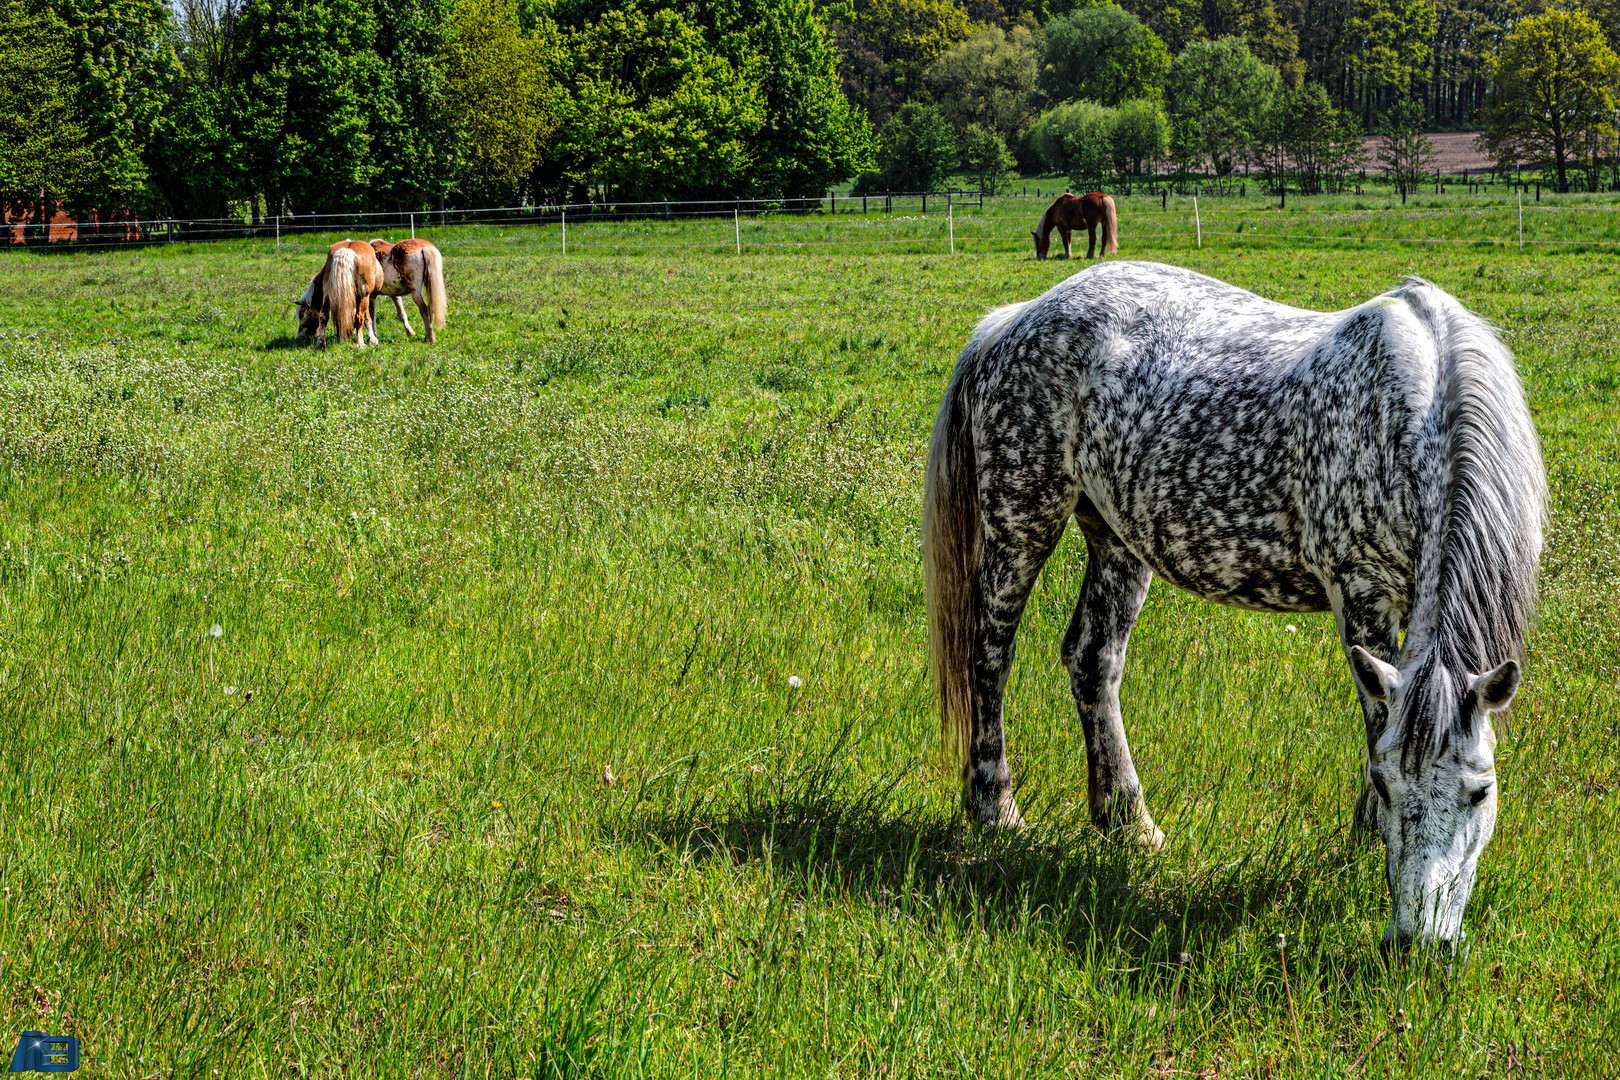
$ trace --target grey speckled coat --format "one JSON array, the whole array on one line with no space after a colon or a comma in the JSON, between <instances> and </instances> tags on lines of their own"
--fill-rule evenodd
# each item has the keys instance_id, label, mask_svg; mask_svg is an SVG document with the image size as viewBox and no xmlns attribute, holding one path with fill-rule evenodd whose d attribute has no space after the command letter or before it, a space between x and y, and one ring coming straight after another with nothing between
<instances>
[{"instance_id":1,"label":"grey speckled coat","mask_svg":"<svg viewBox=\"0 0 1620 1080\"><path fill-rule=\"evenodd\" d=\"M1355 817L1384 836L1393 913L1387 942L1453 940L1497 809L1491 714L1507 707L1518 684L1523 637L1531 617L1547 495L1540 452L1511 357L1489 328L1443 291L1416 278L1348 312L1321 313L1286 307L1186 269L1118 260L1083 270L1033 301L992 311L963 350L938 414L929 454L924 532L933 666L947 734L963 750L963 804L988 825L1021 826L1006 762L1001 701L1023 607L1037 575L1072 517L1086 537L1089 564L1062 650L1087 745L1090 805L1095 823L1158 849L1164 838L1145 808L1120 714L1118 690L1128 637L1154 574L1212 601L1266 612L1333 611L1364 708L1368 772Z\"/></svg>"}]
</instances>

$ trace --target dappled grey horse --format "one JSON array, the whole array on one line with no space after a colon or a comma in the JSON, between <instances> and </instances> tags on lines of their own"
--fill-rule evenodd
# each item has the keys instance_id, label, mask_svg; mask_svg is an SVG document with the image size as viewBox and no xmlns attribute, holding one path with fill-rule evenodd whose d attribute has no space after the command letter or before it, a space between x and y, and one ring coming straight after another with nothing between
<instances>
[{"instance_id":1,"label":"dappled grey horse","mask_svg":"<svg viewBox=\"0 0 1620 1080\"><path fill-rule=\"evenodd\" d=\"M963 805L987 825L1021 826L1004 749L1002 702L1018 625L1032 585L1072 516L1086 538L1087 569L1062 649L1087 747L1090 811L1097 826L1158 849L1164 838L1145 807L1122 723L1118 693L1128 638L1155 572L1185 590L1219 603L1270 612L1333 611L1364 711L1367 762L1354 818L1383 835L1393 914L1386 943L1453 941L1497 812L1492 715L1507 707L1518 685L1523 638L1532 615L1546 509L1545 469L1511 356L1487 326L1442 290L1415 278L1347 312L1321 313L1287 307L1188 270L1147 263L1115 262L1084 270L1031 301L990 312L961 353L937 416L928 458L924 529L932 660L947 735L963 751Z\"/></svg>"}]
</instances>

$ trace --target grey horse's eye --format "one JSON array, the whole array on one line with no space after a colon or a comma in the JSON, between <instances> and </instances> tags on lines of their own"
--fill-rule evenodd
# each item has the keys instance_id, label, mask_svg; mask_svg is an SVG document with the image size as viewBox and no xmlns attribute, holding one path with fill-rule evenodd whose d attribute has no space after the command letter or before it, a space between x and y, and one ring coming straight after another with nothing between
<instances>
[{"instance_id":1,"label":"grey horse's eye","mask_svg":"<svg viewBox=\"0 0 1620 1080\"><path fill-rule=\"evenodd\" d=\"M1485 799L1488 794L1490 789L1490 785L1486 785L1471 793L1469 799L1470 805L1477 806Z\"/></svg>"},{"instance_id":2,"label":"grey horse's eye","mask_svg":"<svg viewBox=\"0 0 1620 1080\"><path fill-rule=\"evenodd\" d=\"M1376 790L1382 801L1387 804L1390 802L1390 795L1386 783L1376 770L1371 772L1371 779Z\"/></svg>"}]
</instances>

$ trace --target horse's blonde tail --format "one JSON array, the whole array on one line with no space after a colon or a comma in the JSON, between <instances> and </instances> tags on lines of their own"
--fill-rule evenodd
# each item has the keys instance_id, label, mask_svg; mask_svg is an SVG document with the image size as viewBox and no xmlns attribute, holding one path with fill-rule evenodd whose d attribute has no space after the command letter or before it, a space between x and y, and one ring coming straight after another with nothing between
<instances>
[{"instance_id":1,"label":"horse's blonde tail","mask_svg":"<svg viewBox=\"0 0 1620 1080\"><path fill-rule=\"evenodd\" d=\"M939 697L943 742L966 762L974 711L974 645L979 613L978 575L983 553L983 527L979 501L971 402L968 387L981 356L999 338L1024 305L1000 308L986 316L960 355L937 415L930 443L925 478L923 541L932 682Z\"/></svg>"},{"instance_id":2,"label":"horse's blonde tail","mask_svg":"<svg viewBox=\"0 0 1620 1080\"><path fill-rule=\"evenodd\" d=\"M447 311L447 299L442 264L442 256L436 247L429 246L422 249L424 276L424 293L427 299L432 328L441 329L445 326Z\"/></svg>"},{"instance_id":3,"label":"horse's blonde tail","mask_svg":"<svg viewBox=\"0 0 1620 1080\"><path fill-rule=\"evenodd\" d=\"M326 272L326 298L340 343L355 332L355 323L357 316L357 303L356 280L358 273L355 252L345 247L341 247L329 254Z\"/></svg>"},{"instance_id":4,"label":"horse's blonde tail","mask_svg":"<svg viewBox=\"0 0 1620 1080\"><path fill-rule=\"evenodd\" d=\"M1117 237L1117 217L1115 204L1111 197L1105 194L1103 198L1104 207L1103 224L1103 247L1105 255L1118 252Z\"/></svg>"}]
</instances>

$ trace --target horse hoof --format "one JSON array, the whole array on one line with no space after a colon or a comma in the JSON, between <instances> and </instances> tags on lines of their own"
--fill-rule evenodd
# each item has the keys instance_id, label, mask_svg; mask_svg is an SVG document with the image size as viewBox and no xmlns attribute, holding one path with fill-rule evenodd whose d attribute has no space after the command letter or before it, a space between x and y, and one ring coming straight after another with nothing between
<instances>
[{"instance_id":1,"label":"horse hoof","mask_svg":"<svg viewBox=\"0 0 1620 1080\"><path fill-rule=\"evenodd\" d=\"M1148 854L1156 854L1162 851L1167 843L1164 833L1145 813L1129 835L1130 839Z\"/></svg>"},{"instance_id":2,"label":"horse hoof","mask_svg":"<svg viewBox=\"0 0 1620 1080\"><path fill-rule=\"evenodd\" d=\"M969 817L979 826L989 829L1022 830L1028 827L1013 798L1009 792L994 800L980 800L964 794L963 808Z\"/></svg>"}]
</instances>

